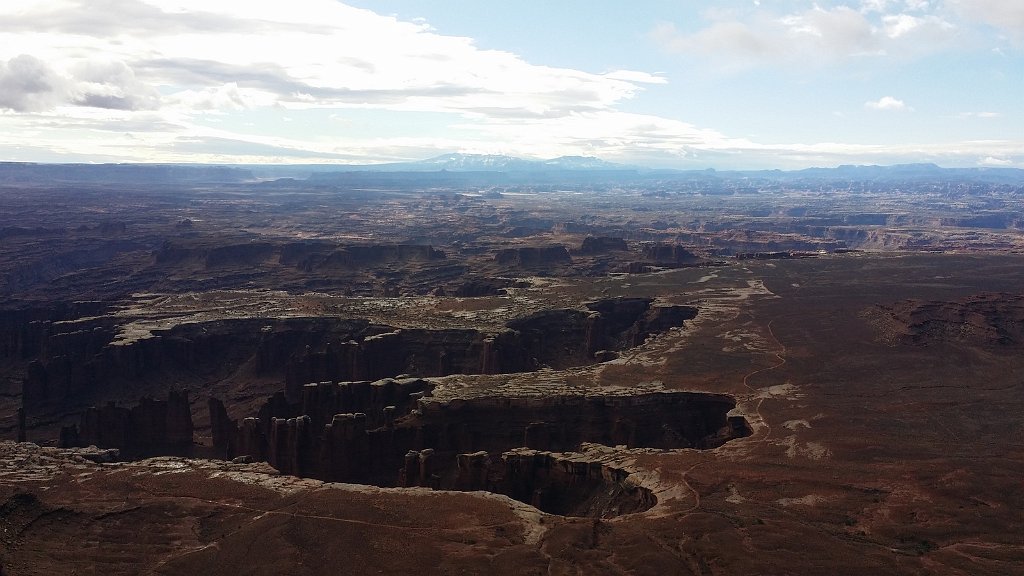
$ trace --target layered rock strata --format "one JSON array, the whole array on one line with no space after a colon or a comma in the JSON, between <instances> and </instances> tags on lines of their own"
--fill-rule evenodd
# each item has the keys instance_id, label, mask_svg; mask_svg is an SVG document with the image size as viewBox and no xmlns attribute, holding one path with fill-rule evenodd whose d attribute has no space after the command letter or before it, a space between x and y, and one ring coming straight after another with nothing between
<instances>
[{"instance_id":1,"label":"layered rock strata","mask_svg":"<svg viewBox=\"0 0 1024 576\"><path fill-rule=\"evenodd\" d=\"M179 324L130 339L121 334L111 318L65 322L46 321L4 331L4 355L17 358L23 365L21 400L29 425L56 410L67 411L127 398L162 394L168 380L181 388L198 392L209 382L243 378L247 381L267 382L267 393L283 385L289 402L299 402L304 383L322 381L372 381L404 374L424 377L457 374L488 374L532 371L543 367L560 368L585 365L614 356L597 352L620 350L640 344L648 336L680 325L697 314L696 308L681 306L656 306L651 299L617 298L588 303L587 308L549 310L509 321L504 330L492 333L468 329L395 328L361 319L318 317L274 318L244 318Z\"/></svg>"},{"instance_id":2,"label":"layered rock strata","mask_svg":"<svg viewBox=\"0 0 1024 576\"><path fill-rule=\"evenodd\" d=\"M230 422L220 402L210 401L217 454L225 458L264 459L283 473L329 480L383 486L417 486L462 490L485 490L502 493L555 513L600 516L640 510L653 505L653 496L626 481L630 473L576 453L586 442L629 448L711 448L751 432L742 418L727 416L735 401L722 395L674 392L627 395L554 395L547 397L489 397L440 401L429 396L434 385L421 379L385 380L374 382L317 383L304 386L302 408L271 398L258 417Z\"/></svg>"}]
</instances>

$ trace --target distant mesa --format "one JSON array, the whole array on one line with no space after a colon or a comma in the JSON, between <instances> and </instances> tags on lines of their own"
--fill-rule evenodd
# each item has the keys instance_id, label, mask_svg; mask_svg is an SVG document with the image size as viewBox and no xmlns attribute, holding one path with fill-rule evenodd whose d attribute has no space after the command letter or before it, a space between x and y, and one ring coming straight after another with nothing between
<instances>
[{"instance_id":1,"label":"distant mesa","mask_svg":"<svg viewBox=\"0 0 1024 576\"><path fill-rule=\"evenodd\" d=\"M1024 343L1024 294L983 293L955 301L931 301L909 300L878 308L884 315L879 325L886 339L895 342L924 346L945 343L956 343L993 350L1008 349L1018 350Z\"/></svg>"},{"instance_id":2,"label":"distant mesa","mask_svg":"<svg viewBox=\"0 0 1024 576\"><path fill-rule=\"evenodd\" d=\"M580 250L581 254L589 255L602 254L610 252L623 251L627 251L628 247L624 239L620 237L597 237L587 236L583 241Z\"/></svg>"},{"instance_id":3,"label":"distant mesa","mask_svg":"<svg viewBox=\"0 0 1024 576\"><path fill-rule=\"evenodd\" d=\"M560 245L549 245L551 246L506 248L496 251L494 259L497 264L523 268L540 267L571 263L571 257L567 247Z\"/></svg>"},{"instance_id":4,"label":"distant mesa","mask_svg":"<svg viewBox=\"0 0 1024 576\"><path fill-rule=\"evenodd\" d=\"M0 162L0 183L29 183L33 184L62 182L106 184L128 184L144 182L156 182L185 184L208 183L239 183L253 180L254 176L248 168L216 165L188 164L56 164Z\"/></svg>"},{"instance_id":5,"label":"distant mesa","mask_svg":"<svg viewBox=\"0 0 1024 576\"><path fill-rule=\"evenodd\" d=\"M660 265L678 265L694 263L701 259L696 255L682 246L675 244L660 244L656 243L643 246L643 257Z\"/></svg>"}]
</instances>

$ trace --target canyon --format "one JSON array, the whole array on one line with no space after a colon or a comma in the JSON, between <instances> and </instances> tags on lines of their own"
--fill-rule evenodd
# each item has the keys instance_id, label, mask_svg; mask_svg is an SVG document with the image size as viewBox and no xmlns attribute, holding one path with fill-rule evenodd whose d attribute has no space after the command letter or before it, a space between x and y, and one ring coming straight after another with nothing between
<instances>
[{"instance_id":1,"label":"canyon","mask_svg":"<svg viewBox=\"0 0 1024 576\"><path fill-rule=\"evenodd\" d=\"M0 172L0 569L4 574L79 573L138 574L265 573L326 574L355 568L365 573L614 574L1008 574L1022 563L1024 431L1021 427L1024 251L1017 214L1024 183L1003 172L851 168L829 172L516 174L323 172L279 177L232 168L3 166Z\"/></svg>"}]
</instances>

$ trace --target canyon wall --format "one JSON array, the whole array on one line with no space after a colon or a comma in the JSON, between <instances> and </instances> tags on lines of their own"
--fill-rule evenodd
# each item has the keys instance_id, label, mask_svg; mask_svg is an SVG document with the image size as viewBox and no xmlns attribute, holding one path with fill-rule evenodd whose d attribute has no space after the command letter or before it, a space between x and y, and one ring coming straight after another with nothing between
<instances>
[{"instance_id":1,"label":"canyon wall","mask_svg":"<svg viewBox=\"0 0 1024 576\"><path fill-rule=\"evenodd\" d=\"M189 399L187 392L170 391L167 401L144 398L136 405L130 408L120 407L112 403L99 407L90 407L82 414L79 426L66 426L62 429L59 443L60 447L83 447L92 445L104 448L117 448L123 458L136 458L160 455L191 455L193 446L193 425Z\"/></svg>"},{"instance_id":2,"label":"canyon wall","mask_svg":"<svg viewBox=\"0 0 1024 576\"><path fill-rule=\"evenodd\" d=\"M598 352L620 350L639 345L647 336L667 330L695 316L696 309L683 306L654 306L651 299L619 298L591 302L585 310L563 309L544 311L508 322L505 329L493 334L469 329L398 329L366 320L323 317L291 318L248 318L187 323L164 329L155 329L134 339L123 339L112 317L65 322L22 322L4 330L4 353L22 362L21 404L30 423L56 411L82 410L87 406L162 394L169 384L197 393L211 381L261 383L268 394L283 387L288 401L299 403L305 383L324 381L372 381L404 374L427 377L455 374L507 373L585 365L613 355Z\"/></svg>"},{"instance_id":3,"label":"canyon wall","mask_svg":"<svg viewBox=\"0 0 1024 576\"><path fill-rule=\"evenodd\" d=\"M373 382L324 382L305 386L301 408L282 402L282 396L270 398L259 416L232 422L218 400L210 401L216 453L227 459L264 460L284 473L333 481L390 486L422 486L438 489L485 490L506 494L552 513L604 517L647 509L656 501L650 491L634 483L627 471L579 452L586 443L654 449L709 448L751 433L744 419L727 415L736 403L729 397L711 394L672 392L606 396L554 395L546 397L486 397L437 401L430 396L433 384L422 379L384 380ZM361 411L337 413L345 409Z\"/></svg>"},{"instance_id":4,"label":"canyon wall","mask_svg":"<svg viewBox=\"0 0 1024 576\"><path fill-rule=\"evenodd\" d=\"M281 397L272 397L256 417L237 422L228 420L220 402L211 400L212 421L218 422L214 437L217 453L229 458L240 456L263 458L283 472L340 481L396 486L405 454L430 448L441 486L456 485L456 455L483 451L495 455L520 447L553 452L577 451L583 443L663 449L710 448L749 433L743 420L727 416L736 403L729 397L711 394L672 392L611 396L490 397L437 401L429 396L434 385L422 379L384 380L373 382L318 383L305 386L302 407L281 402Z\"/></svg>"}]
</instances>

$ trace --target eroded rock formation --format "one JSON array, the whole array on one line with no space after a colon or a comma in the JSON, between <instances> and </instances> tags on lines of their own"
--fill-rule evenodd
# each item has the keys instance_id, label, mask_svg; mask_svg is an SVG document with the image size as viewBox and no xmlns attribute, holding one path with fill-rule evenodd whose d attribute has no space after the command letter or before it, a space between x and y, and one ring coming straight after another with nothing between
<instances>
[{"instance_id":1,"label":"eroded rock formation","mask_svg":"<svg viewBox=\"0 0 1024 576\"><path fill-rule=\"evenodd\" d=\"M504 294L506 288L513 287L518 285L522 286L526 284L511 279L503 278L470 278L462 281L449 289L447 295L458 297L475 297L492 296Z\"/></svg>"},{"instance_id":2,"label":"eroded rock formation","mask_svg":"<svg viewBox=\"0 0 1024 576\"><path fill-rule=\"evenodd\" d=\"M191 264L200 264L207 268L246 265L252 266L277 264L309 272L334 269L350 270L400 262L426 262L445 259L445 253L428 245L402 244L346 245L327 241L315 240L295 242L274 242L262 240L242 239L226 244L214 244L201 238L167 241L154 254L155 263L164 266Z\"/></svg>"},{"instance_id":3,"label":"eroded rock formation","mask_svg":"<svg viewBox=\"0 0 1024 576\"><path fill-rule=\"evenodd\" d=\"M736 402L722 395L670 392L614 396L486 397L437 401L429 395L434 385L421 379L387 380L375 382L318 383L304 386L302 415L292 416L295 406L280 405L280 398L270 400L259 418L247 418L240 424L227 420L220 402L210 401L217 453L226 458L264 459L283 473L335 481L392 486L417 486L465 490L483 489L503 493L558 514L605 516L645 509L654 503L651 493L627 481L628 472L576 453L584 443L665 449L713 447L750 433L743 418L727 416Z\"/></svg>"},{"instance_id":4,"label":"eroded rock formation","mask_svg":"<svg viewBox=\"0 0 1024 576\"><path fill-rule=\"evenodd\" d=\"M507 495L549 513L570 516L605 518L644 511L654 506L658 500L651 491L632 478L629 471L590 458L581 454L555 453L520 448L506 452L489 471L487 483L466 489L482 489ZM472 465L472 458L467 461Z\"/></svg>"},{"instance_id":5,"label":"eroded rock formation","mask_svg":"<svg viewBox=\"0 0 1024 576\"><path fill-rule=\"evenodd\" d=\"M580 250L581 254L589 255L602 254L610 252L620 252L627 251L628 247L624 239L620 237L608 237L602 236L598 237L590 236L586 236L583 241Z\"/></svg>"},{"instance_id":6,"label":"eroded rock formation","mask_svg":"<svg viewBox=\"0 0 1024 576\"><path fill-rule=\"evenodd\" d=\"M956 301L931 301L911 300L901 301L889 306L878 306L882 316L879 323L885 339L896 342L920 345L954 342L996 350L1024 347L1024 295L1001 293L982 293Z\"/></svg>"},{"instance_id":7,"label":"eroded rock formation","mask_svg":"<svg viewBox=\"0 0 1024 576\"><path fill-rule=\"evenodd\" d=\"M537 268L561 265L571 263L571 257L567 248L561 245L552 245L554 246L505 248L497 251L494 257L495 262L500 265L524 268Z\"/></svg>"},{"instance_id":8,"label":"eroded rock formation","mask_svg":"<svg viewBox=\"0 0 1024 576\"><path fill-rule=\"evenodd\" d=\"M620 350L636 346L648 336L682 324L696 314L695 308L680 306L656 306L651 299L614 298L592 302L584 309L552 309L510 321L497 334L467 329L398 329L361 319L321 317L279 318L248 318L179 324L131 339L120 337L112 318L66 323L22 324L22 330L6 330L6 355L25 357L21 400L29 422L53 410L104 404L108 401L162 393L161 383L171 381L184 390L200 391L205 382L232 379L266 382L267 393L282 387L289 402L300 402L304 383L324 381L372 381L404 374L428 377L454 374L507 373L529 371L546 366L557 368L590 364L612 356L594 356L597 352Z\"/></svg>"},{"instance_id":9,"label":"eroded rock formation","mask_svg":"<svg viewBox=\"0 0 1024 576\"><path fill-rule=\"evenodd\" d=\"M144 398L135 406L130 408L120 407L112 403L99 407L91 407L82 414L80 424L62 429L60 443L62 447L81 447L93 445L103 448L117 448L124 457L141 457L157 455L187 455L191 453L193 442L193 426L189 400L187 392L170 391L167 401Z\"/></svg>"},{"instance_id":10,"label":"eroded rock formation","mask_svg":"<svg viewBox=\"0 0 1024 576\"><path fill-rule=\"evenodd\" d=\"M697 263L700 259L697 255L678 244L648 244L643 247L643 258L648 261L660 266L676 266L686 264Z\"/></svg>"},{"instance_id":11,"label":"eroded rock formation","mask_svg":"<svg viewBox=\"0 0 1024 576\"><path fill-rule=\"evenodd\" d=\"M724 396L677 393L617 396L485 397L437 401L430 396L436 384L421 378L391 378L399 374L418 376L517 372L585 365L613 358L616 351L640 345L648 336L679 326L697 314L695 307L655 305L652 298L609 298L574 308L546 310L511 320L498 330L395 328L366 320L323 317L230 319L178 324L125 335L110 319L54 324L30 337L8 336L7 355L39 354L27 366L19 425L53 407L93 401L75 425L62 428L60 445L117 449L124 458L193 453L193 426L187 390L213 380L249 377L279 388L253 416L236 420L218 399L208 399L212 454L223 459L265 461L286 474L355 483L474 490L486 487L558 513L603 516L644 509L654 497L626 481L629 472L572 453L586 443L667 449L712 447L745 433L725 416L735 403ZM145 397L131 409L95 399L145 391L149 382L165 382L171 378L185 387L164 401ZM461 461L477 471L460 470Z\"/></svg>"}]
</instances>

